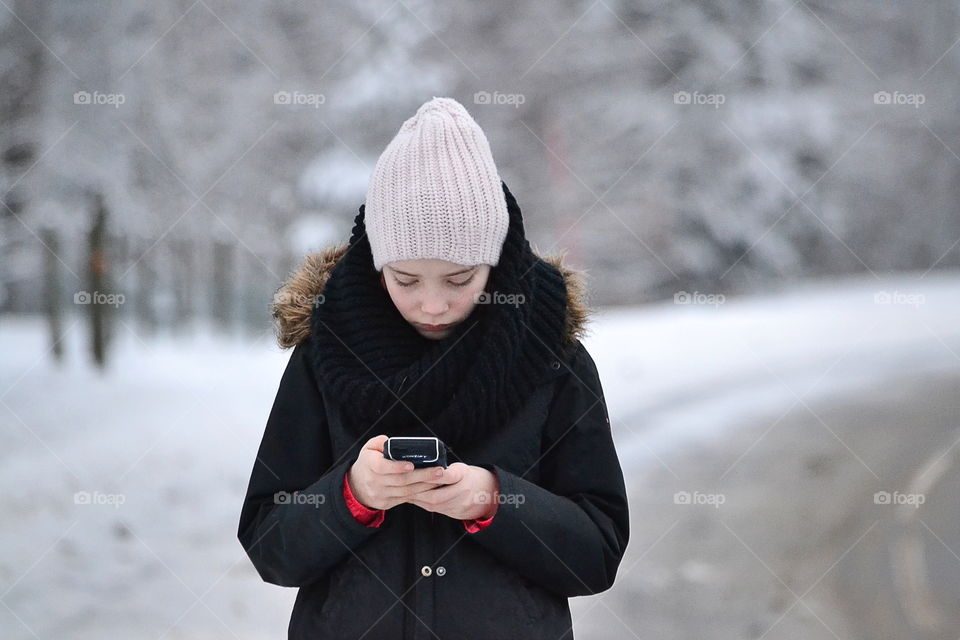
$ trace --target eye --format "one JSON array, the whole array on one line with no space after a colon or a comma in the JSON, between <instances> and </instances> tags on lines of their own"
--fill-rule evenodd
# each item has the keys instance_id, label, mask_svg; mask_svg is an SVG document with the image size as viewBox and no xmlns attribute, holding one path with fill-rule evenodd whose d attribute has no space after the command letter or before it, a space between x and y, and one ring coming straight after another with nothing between
<instances>
[{"instance_id":1,"label":"eye","mask_svg":"<svg viewBox=\"0 0 960 640\"><path fill-rule=\"evenodd\" d=\"M452 285L458 287L462 287L467 285L473 280L473 276L472 276L461 282L451 282Z\"/></svg>"},{"instance_id":2,"label":"eye","mask_svg":"<svg viewBox=\"0 0 960 640\"><path fill-rule=\"evenodd\" d=\"M406 282L404 282L398 279L395 279L395 281L399 286L404 287L408 287L413 285L416 284L416 281Z\"/></svg>"}]
</instances>

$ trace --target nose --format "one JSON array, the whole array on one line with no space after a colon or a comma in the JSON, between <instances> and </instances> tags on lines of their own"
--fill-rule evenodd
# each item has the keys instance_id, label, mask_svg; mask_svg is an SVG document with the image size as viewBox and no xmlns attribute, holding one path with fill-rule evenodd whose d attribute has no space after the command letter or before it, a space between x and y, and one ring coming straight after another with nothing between
<instances>
[{"instance_id":1,"label":"nose","mask_svg":"<svg viewBox=\"0 0 960 640\"><path fill-rule=\"evenodd\" d=\"M421 304L421 310L425 315L434 316L440 316L447 312L449 308L449 304L447 302L442 296L432 295L427 295L423 300Z\"/></svg>"}]
</instances>

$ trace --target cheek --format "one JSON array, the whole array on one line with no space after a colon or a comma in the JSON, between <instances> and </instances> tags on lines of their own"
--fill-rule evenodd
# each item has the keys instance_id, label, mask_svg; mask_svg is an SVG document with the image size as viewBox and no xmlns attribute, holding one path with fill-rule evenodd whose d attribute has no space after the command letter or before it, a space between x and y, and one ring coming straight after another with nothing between
<instances>
[{"instance_id":1,"label":"cheek","mask_svg":"<svg viewBox=\"0 0 960 640\"><path fill-rule=\"evenodd\" d=\"M465 288L467 290L462 292L458 300L458 305L463 309L469 310L476 306L476 301L481 294L485 291L485 283L480 285L473 284Z\"/></svg>"},{"instance_id":2,"label":"cheek","mask_svg":"<svg viewBox=\"0 0 960 640\"><path fill-rule=\"evenodd\" d=\"M404 313L415 304L415 296L395 287L391 289L388 289L392 300L397 309Z\"/></svg>"}]
</instances>

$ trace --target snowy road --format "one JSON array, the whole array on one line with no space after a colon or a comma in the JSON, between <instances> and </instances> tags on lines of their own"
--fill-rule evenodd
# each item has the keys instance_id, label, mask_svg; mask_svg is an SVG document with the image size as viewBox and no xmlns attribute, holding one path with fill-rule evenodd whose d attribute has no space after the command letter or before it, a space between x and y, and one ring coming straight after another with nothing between
<instances>
[{"instance_id":1,"label":"snowy road","mask_svg":"<svg viewBox=\"0 0 960 640\"><path fill-rule=\"evenodd\" d=\"M956 639L960 624L954 604L960 594L960 560L953 552L960 549L957 454L960 375L935 375L899 379L838 398L810 401L786 413L779 412L734 423L723 441L695 442L660 454L659 462L630 470L633 537L615 589L608 594L574 600L575 626L589 638L680 637L714 638L881 639ZM919 507L876 502L876 492L911 496L922 483L925 502ZM677 491L705 497L699 502L675 503Z\"/></svg>"}]
</instances>

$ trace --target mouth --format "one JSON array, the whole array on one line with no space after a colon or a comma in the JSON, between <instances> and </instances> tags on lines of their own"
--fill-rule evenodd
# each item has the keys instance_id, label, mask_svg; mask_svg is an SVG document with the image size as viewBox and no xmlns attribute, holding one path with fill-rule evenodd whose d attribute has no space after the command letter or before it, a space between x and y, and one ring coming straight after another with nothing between
<instances>
[{"instance_id":1,"label":"mouth","mask_svg":"<svg viewBox=\"0 0 960 640\"><path fill-rule=\"evenodd\" d=\"M426 331L432 331L437 332L445 330L453 326L452 324L435 325L431 325L427 324L417 323L418 327Z\"/></svg>"}]
</instances>

